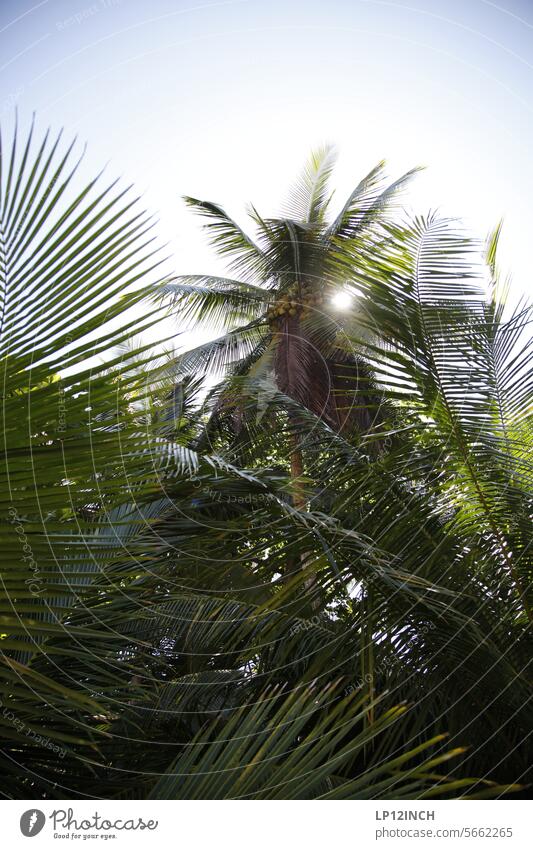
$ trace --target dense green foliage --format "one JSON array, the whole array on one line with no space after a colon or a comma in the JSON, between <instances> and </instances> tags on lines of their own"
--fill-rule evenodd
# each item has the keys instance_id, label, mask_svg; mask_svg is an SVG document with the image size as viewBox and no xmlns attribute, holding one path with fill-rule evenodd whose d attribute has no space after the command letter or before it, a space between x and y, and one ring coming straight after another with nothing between
<instances>
[{"instance_id":1,"label":"dense green foliage","mask_svg":"<svg viewBox=\"0 0 533 849\"><path fill-rule=\"evenodd\" d=\"M231 262L232 277L161 278L150 223L127 191L95 181L76 192L71 149L62 155L59 139L35 144L31 133L19 151L16 139L0 153L0 352L3 381L2 585L0 591L0 717L3 796L19 798L412 798L497 795L522 791L528 769L531 551L531 442L530 307L523 303L508 312L496 265L497 230L487 243L488 291L477 248L450 223L433 216L404 221L393 202L406 177L389 187L382 184L382 163L362 181L335 217L328 187L334 157L329 149L314 156L292 194L285 218L264 219L252 208L256 236L251 238L217 205L188 199L205 217L215 247ZM158 324L169 303L180 323L204 321L225 331L217 340L175 358L132 341ZM338 289L352 294L351 306L342 311L330 300Z\"/></svg>"}]
</instances>

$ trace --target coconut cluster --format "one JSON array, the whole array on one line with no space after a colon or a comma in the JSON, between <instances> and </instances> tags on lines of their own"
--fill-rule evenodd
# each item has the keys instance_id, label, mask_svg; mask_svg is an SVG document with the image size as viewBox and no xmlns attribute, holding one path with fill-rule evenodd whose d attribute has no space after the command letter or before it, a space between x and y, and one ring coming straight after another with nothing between
<instances>
[{"instance_id":1,"label":"coconut cluster","mask_svg":"<svg viewBox=\"0 0 533 849\"><path fill-rule=\"evenodd\" d=\"M324 301L323 293L308 284L304 284L299 292L298 287L293 287L278 297L273 305L268 309L267 314L270 328L274 330L280 327L287 317L294 317L298 316L303 319L307 318L311 313L311 311L320 307Z\"/></svg>"}]
</instances>

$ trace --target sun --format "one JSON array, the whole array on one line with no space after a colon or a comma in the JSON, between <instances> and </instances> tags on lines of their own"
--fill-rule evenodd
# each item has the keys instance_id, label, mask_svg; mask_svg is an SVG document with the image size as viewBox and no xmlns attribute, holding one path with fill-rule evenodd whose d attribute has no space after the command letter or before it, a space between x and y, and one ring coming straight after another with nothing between
<instances>
[{"instance_id":1,"label":"sun","mask_svg":"<svg viewBox=\"0 0 533 849\"><path fill-rule=\"evenodd\" d=\"M351 294L347 291L340 291L333 296L331 300L332 305L338 309L348 309L352 306L353 298Z\"/></svg>"}]
</instances>

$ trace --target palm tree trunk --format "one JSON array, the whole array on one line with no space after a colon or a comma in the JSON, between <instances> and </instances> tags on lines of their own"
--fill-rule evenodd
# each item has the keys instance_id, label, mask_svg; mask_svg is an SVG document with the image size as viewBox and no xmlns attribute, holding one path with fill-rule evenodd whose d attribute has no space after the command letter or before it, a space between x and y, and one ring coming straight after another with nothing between
<instances>
[{"instance_id":1,"label":"palm tree trunk","mask_svg":"<svg viewBox=\"0 0 533 849\"><path fill-rule=\"evenodd\" d=\"M290 437L292 445L290 457L291 479L292 501L294 507L299 510L305 510L307 503L305 497L303 482L304 466L299 436L293 432Z\"/></svg>"},{"instance_id":2,"label":"palm tree trunk","mask_svg":"<svg viewBox=\"0 0 533 849\"><path fill-rule=\"evenodd\" d=\"M290 436L291 446L290 460L291 478L291 488L292 502L295 509L305 511L308 505L303 482L304 470L304 464L299 435L294 429ZM306 575L304 582L306 593L312 594L316 579L312 566L313 556L311 552L302 551L299 556L300 568ZM315 598L310 601L312 613L316 613L320 606L320 601ZM289 420L295 429L298 420L289 415Z\"/></svg>"}]
</instances>

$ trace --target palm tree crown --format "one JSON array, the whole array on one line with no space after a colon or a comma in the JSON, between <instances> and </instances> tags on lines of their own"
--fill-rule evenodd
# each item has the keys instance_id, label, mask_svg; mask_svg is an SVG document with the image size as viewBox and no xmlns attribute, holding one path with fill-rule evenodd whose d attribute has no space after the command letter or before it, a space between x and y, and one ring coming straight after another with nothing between
<instances>
[{"instance_id":1,"label":"palm tree crown","mask_svg":"<svg viewBox=\"0 0 533 849\"><path fill-rule=\"evenodd\" d=\"M248 211L257 231L253 239L217 204L186 196L186 203L207 219L207 235L220 255L228 259L235 278L204 275L187 275L174 278L162 287L162 296L177 307L182 320L204 321L227 331L220 337L183 354L178 365L181 372L226 370L226 376L273 377L277 389L321 418L340 432L354 424L367 429L375 405L368 376L352 345L347 345L342 329L354 320L354 309L342 312L334 306L334 294L353 287L353 271L358 262L378 249L385 236L380 226L388 214L393 197L418 169L412 170L390 185L384 183L384 162L380 162L352 191L335 217L329 215L333 193L328 189L336 158L334 148L326 146L313 153L290 194L284 217L263 219L252 205Z\"/></svg>"}]
</instances>

